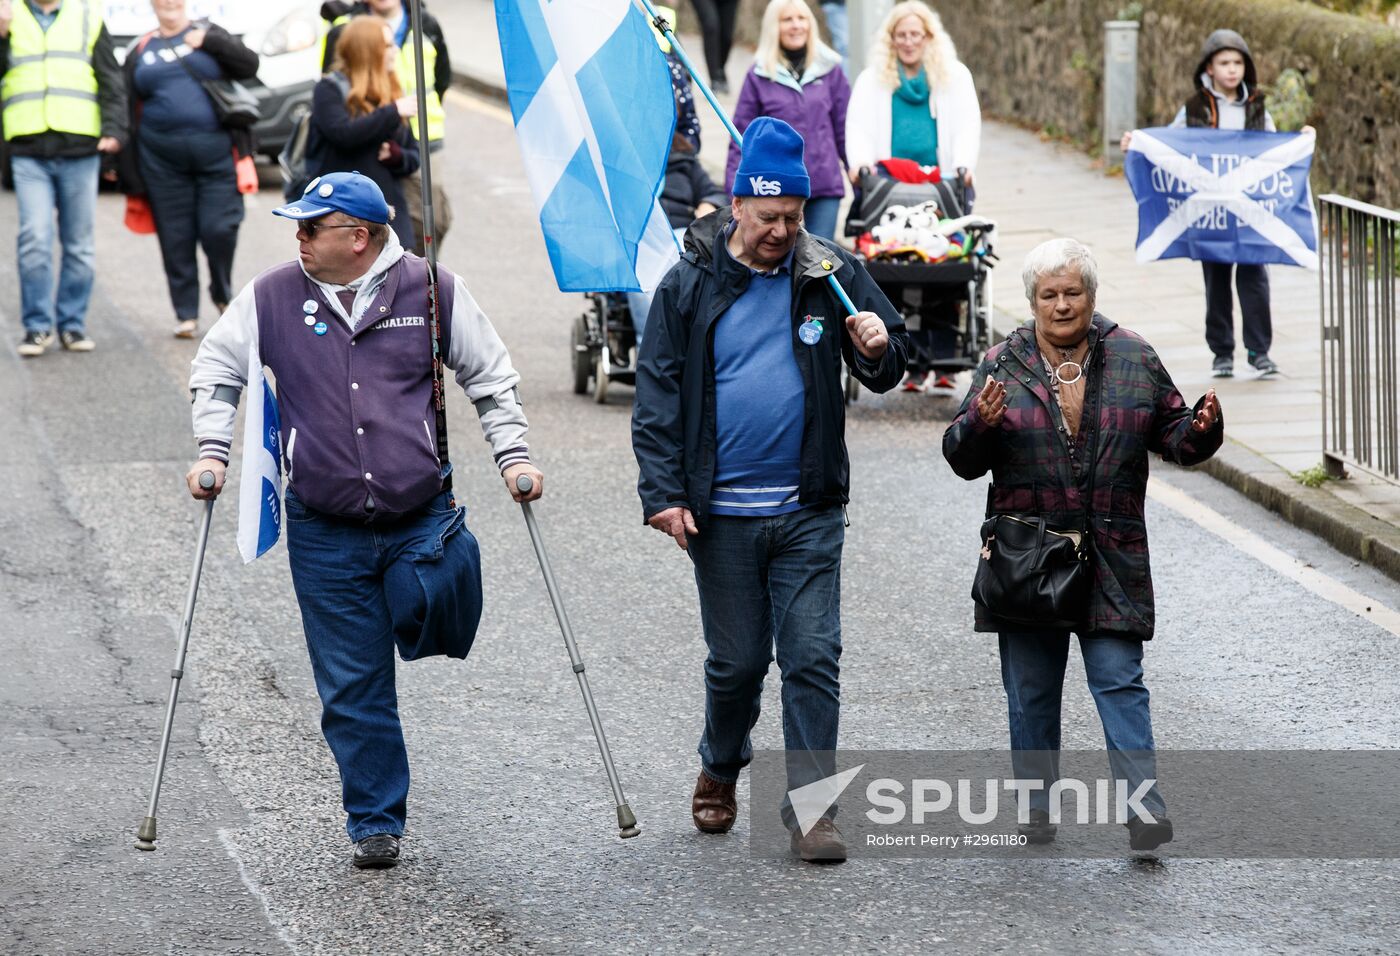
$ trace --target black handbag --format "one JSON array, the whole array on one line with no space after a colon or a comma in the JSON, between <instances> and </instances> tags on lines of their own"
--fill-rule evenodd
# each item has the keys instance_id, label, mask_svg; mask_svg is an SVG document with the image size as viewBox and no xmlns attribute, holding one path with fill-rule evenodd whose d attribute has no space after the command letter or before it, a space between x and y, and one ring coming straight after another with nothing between
<instances>
[{"instance_id":1,"label":"black handbag","mask_svg":"<svg viewBox=\"0 0 1400 956\"><path fill-rule=\"evenodd\" d=\"M255 95L237 80L225 78L213 79L203 79L196 74L182 56L176 56L187 73L204 89L210 100L219 123L226 129L247 129L262 119L261 108Z\"/></svg>"},{"instance_id":2,"label":"black handbag","mask_svg":"<svg viewBox=\"0 0 1400 956\"><path fill-rule=\"evenodd\" d=\"M1078 528L1050 525L1043 516L1031 514L998 514L988 517L981 527L982 546L970 596L993 617L1036 630L1076 628L1084 624L1093 576L1090 551L1092 529L1089 518L1097 466L1098 426L1096 422L1093 446L1088 458L1090 473L1082 523ZM1101 398L1103 372L1100 368L1098 383ZM1100 403L1096 400L1093 411L1097 417Z\"/></svg>"}]
</instances>

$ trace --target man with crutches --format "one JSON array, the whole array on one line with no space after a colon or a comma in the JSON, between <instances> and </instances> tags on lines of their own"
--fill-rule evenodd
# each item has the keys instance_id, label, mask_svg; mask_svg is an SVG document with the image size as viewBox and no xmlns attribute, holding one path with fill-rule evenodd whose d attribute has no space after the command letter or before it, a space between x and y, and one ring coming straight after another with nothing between
<instances>
[{"instance_id":1,"label":"man with crutches","mask_svg":"<svg viewBox=\"0 0 1400 956\"><path fill-rule=\"evenodd\" d=\"M832 774L839 718L840 570L849 467L845 450L841 365L873 391L888 391L902 378L908 338L898 314L854 257L802 231L802 214L809 187L800 134L780 120L760 116L746 130L730 208L716 212L690 225L682 258L658 288L640 351L633 419L633 441L645 520L687 550L694 566L708 656L705 664L706 716L699 747L700 771L692 798L693 823L703 832L725 833L735 824L737 775L752 759L750 733L758 718L764 680L775 652L782 677L783 724L790 790ZM828 814L805 830L784 806L795 854L810 862L839 862L847 856L843 839ZM847 311L826 279L835 275L856 308Z\"/></svg>"},{"instance_id":2,"label":"man with crutches","mask_svg":"<svg viewBox=\"0 0 1400 956\"><path fill-rule=\"evenodd\" d=\"M543 476L530 462L517 375L502 341L459 277L441 268L434 289L427 261L404 251L388 224L393 214L375 182L357 173L332 173L311 182L301 199L272 211L297 223L300 259L272 268L242 290L205 338L192 365L193 422L201 456L186 477L196 499L214 498L222 489L238 398L254 361L271 368L276 378L286 480L284 511L291 570L316 684L323 705L322 730L339 766L354 867L381 868L396 865L406 814L410 770L397 711L393 656L396 646L405 660L436 654L465 658L481 613L479 552L452 490L439 392L443 362L474 404L506 485L516 502L535 500L543 490ZM214 473L213 488L199 486L204 472Z\"/></svg>"}]
</instances>

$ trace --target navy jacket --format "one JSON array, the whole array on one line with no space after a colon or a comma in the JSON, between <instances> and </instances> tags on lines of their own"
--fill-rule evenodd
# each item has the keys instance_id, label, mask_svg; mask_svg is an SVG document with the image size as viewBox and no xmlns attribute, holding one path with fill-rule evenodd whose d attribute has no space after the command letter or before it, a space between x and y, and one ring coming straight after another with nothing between
<instances>
[{"instance_id":1,"label":"navy jacket","mask_svg":"<svg viewBox=\"0 0 1400 956\"><path fill-rule=\"evenodd\" d=\"M752 272L716 246L732 214L727 206L693 223L685 236L685 253L657 290L640 349L633 416L633 447L640 469L639 490L645 519L675 505L689 508L699 524L706 515L716 463L716 427L713 336L715 322L746 289ZM843 360L858 380L875 392L889 391L901 379L908 359L908 338L901 317L858 261L848 253L802 231L794 248L791 341L805 388L804 427L800 465L799 500L804 505L837 505L848 501L849 465L844 439L844 399L840 373ZM878 362L869 362L855 352L845 325L846 312L825 278L833 273L859 310L877 313L889 329L889 348ZM807 318L822 319L825 331L815 346L803 345L796 332Z\"/></svg>"}]
</instances>

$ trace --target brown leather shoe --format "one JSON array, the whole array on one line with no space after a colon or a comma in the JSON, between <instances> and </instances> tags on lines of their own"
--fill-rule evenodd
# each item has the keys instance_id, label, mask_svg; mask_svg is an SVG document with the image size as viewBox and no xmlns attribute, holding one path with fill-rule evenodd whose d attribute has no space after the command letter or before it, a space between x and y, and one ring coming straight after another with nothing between
<instances>
[{"instance_id":1,"label":"brown leather shoe","mask_svg":"<svg viewBox=\"0 0 1400 956\"><path fill-rule=\"evenodd\" d=\"M692 819L698 830L708 833L726 833L733 827L737 815L736 784L716 781L702 772L698 777L692 799Z\"/></svg>"},{"instance_id":2,"label":"brown leather shoe","mask_svg":"<svg viewBox=\"0 0 1400 956\"><path fill-rule=\"evenodd\" d=\"M792 831L791 838L791 851L800 857L803 861L822 864L832 864L844 862L847 858L847 848L840 831L831 820L822 817L804 837L800 828Z\"/></svg>"}]
</instances>

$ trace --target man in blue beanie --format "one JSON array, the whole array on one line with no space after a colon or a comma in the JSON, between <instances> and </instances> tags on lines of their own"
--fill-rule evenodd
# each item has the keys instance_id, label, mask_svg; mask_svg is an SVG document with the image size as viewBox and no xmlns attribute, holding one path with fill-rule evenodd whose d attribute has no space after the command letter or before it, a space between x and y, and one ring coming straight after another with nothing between
<instances>
[{"instance_id":1,"label":"man in blue beanie","mask_svg":"<svg viewBox=\"0 0 1400 956\"><path fill-rule=\"evenodd\" d=\"M758 718L764 680L775 651L782 678L783 723L790 790L833 774L839 715L840 570L848 489L841 365L872 391L885 392L901 380L909 348L901 318L855 258L800 228L809 186L800 135L783 121L761 116L746 129L731 205L693 223L685 237L685 253L658 288L639 353L632 440L640 469L639 491L647 524L672 537L693 561L706 643L706 719L698 750L702 764L692 800L693 823L704 833L726 833L735 822L737 774L752 760L750 733ZM810 862L841 862L846 846L832 820L835 810L804 830L786 803L782 809L796 855ZM848 316L827 277L834 275L860 311Z\"/></svg>"}]
</instances>

